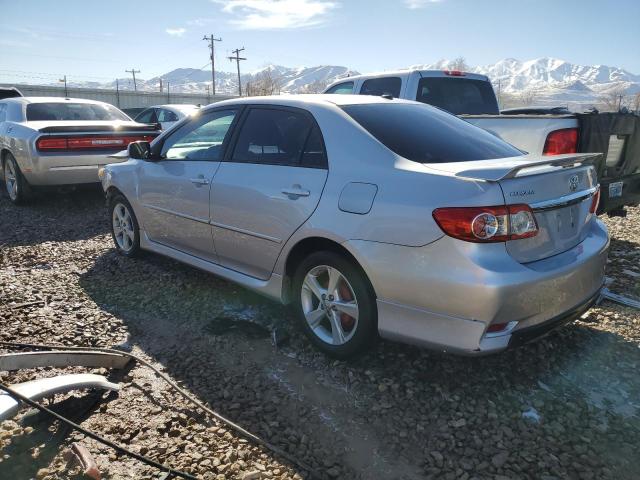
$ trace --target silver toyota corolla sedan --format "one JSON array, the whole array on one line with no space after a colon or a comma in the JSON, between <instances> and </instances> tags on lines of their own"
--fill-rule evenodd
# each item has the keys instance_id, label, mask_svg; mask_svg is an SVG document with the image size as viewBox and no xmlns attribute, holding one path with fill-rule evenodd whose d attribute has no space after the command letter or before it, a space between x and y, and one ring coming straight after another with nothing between
<instances>
[{"instance_id":1,"label":"silver toyota corolla sedan","mask_svg":"<svg viewBox=\"0 0 640 480\"><path fill-rule=\"evenodd\" d=\"M107 158L113 153L138 140L151 140L159 134L155 126L145 125L134 122L121 111L109 104L93 100L51 97L18 97L0 99L0 172L10 199L17 204L27 199L34 188L45 186L74 185L99 182L97 174L100 167L116 160Z\"/></svg>"},{"instance_id":2,"label":"silver toyota corolla sedan","mask_svg":"<svg viewBox=\"0 0 640 480\"><path fill-rule=\"evenodd\" d=\"M530 157L487 132L434 107L408 101L352 95L299 95L240 99L216 103L164 133L152 143L141 142L130 145L127 162L106 166L100 173L109 204L113 238L118 252L129 257L143 249L166 255L295 306L303 329L317 348L341 359L364 349L378 336L468 355L495 352L525 342L579 316L593 304L602 285L609 240L605 226L594 214L600 196L591 155Z\"/></svg>"}]
</instances>

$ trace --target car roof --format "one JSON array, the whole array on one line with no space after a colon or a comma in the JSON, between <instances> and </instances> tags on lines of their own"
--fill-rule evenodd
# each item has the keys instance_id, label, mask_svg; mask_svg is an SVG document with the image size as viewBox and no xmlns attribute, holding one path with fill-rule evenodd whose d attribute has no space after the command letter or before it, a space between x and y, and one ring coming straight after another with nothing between
<instances>
[{"instance_id":1,"label":"car roof","mask_svg":"<svg viewBox=\"0 0 640 480\"><path fill-rule=\"evenodd\" d=\"M383 98L379 96L336 94L284 94L268 96L247 97L232 99L214 103L209 105L208 109L229 105L259 104L264 104L286 106L305 108L312 106L340 106L370 104L379 104L400 103L415 104L416 102L408 100Z\"/></svg>"},{"instance_id":2,"label":"car roof","mask_svg":"<svg viewBox=\"0 0 640 480\"><path fill-rule=\"evenodd\" d=\"M200 106L193 104L162 104L160 105L153 105L145 108L145 109L150 108L164 108L168 109L185 110L189 110L193 109L200 108Z\"/></svg>"},{"instance_id":3,"label":"car roof","mask_svg":"<svg viewBox=\"0 0 640 480\"><path fill-rule=\"evenodd\" d=\"M74 98L56 97L16 97L4 100L19 103L25 104L42 103L65 103L69 102L90 104L111 105L105 102L94 100Z\"/></svg>"}]
</instances>

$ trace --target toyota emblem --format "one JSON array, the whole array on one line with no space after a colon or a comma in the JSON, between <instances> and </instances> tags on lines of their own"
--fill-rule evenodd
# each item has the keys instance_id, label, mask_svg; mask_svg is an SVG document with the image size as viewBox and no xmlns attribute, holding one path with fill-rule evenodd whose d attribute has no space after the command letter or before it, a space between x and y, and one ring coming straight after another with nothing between
<instances>
[{"instance_id":1,"label":"toyota emblem","mask_svg":"<svg viewBox=\"0 0 640 480\"><path fill-rule=\"evenodd\" d=\"M578 175L572 175L569 180L569 190L572 192L576 191L578 187L579 183L579 179Z\"/></svg>"}]
</instances>

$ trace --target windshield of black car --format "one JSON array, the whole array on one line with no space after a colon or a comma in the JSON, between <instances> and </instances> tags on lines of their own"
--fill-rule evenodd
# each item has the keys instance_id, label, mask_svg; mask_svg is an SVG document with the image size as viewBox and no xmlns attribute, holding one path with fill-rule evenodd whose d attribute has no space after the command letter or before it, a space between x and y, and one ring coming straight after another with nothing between
<instances>
[{"instance_id":1,"label":"windshield of black car","mask_svg":"<svg viewBox=\"0 0 640 480\"><path fill-rule=\"evenodd\" d=\"M419 81L416 101L436 106L456 115L467 114L482 114L499 115L499 110L496 97L489 81L457 77L423 77Z\"/></svg>"},{"instance_id":2,"label":"windshield of black car","mask_svg":"<svg viewBox=\"0 0 640 480\"><path fill-rule=\"evenodd\" d=\"M482 160L520 156L523 152L488 132L437 108L415 103L390 103L365 104L344 106L341 108L379 141L395 153L407 159L422 163L443 163Z\"/></svg>"},{"instance_id":3,"label":"windshield of black car","mask_svg":"<svg viewBox=\"0 0 640 480\"><path fill-rule=\"evenodd\" d=\"M26 114L28 121L72 121L76 120L83 121L114 121L116 120L127 121L130 119L126 115L115 108L107 105L86 103L70 103L53 102L51 103L32 103L27 105Z\"/></svg>"}]
</instances>

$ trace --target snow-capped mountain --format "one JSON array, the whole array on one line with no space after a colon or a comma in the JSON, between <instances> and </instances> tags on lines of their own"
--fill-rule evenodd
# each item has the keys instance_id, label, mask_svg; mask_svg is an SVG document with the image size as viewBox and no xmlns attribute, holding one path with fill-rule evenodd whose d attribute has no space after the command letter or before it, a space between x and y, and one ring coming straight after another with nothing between
<instances>
[{"instance_id":1,"label":"snow-capped mountain","mask_svg":"<svg viewBox=\"0 0 640 480\"><path fill-rule=\"evenodd\" d=\"M605 96L624 94L630 99L640 92L640 75L633 74L621 68L602 65L584 66L549 57L531 60L523 61L510 58L492 64L465 68L469 71L487 75L502 97L503 103L509 106L504 100L508 98L513 105L525 97L528 103L541 104L568 105L576 110L600 103ZM272 79L277 86L276 91L293 93L321 91L323 87L337 79L359 73L346 67L329 65L293 68L275 65L270 65L242 75L243 84L266 76ZM138 79L138 91L159 91L161 78L164 91L168 86L172 92L203 93L210 84L211 70L180 68L147 80ZM237 74L233 72L216 71L216 94L237 94ZM412 65L412 69L457 69L456 61L441 60L431 64ZM76 82L70 81L68 85L95 88L115 88L115 81L107 84L92 82ZM119 88L124 89L134 89L130 78L119 79Z\"/></svg>"},{"instance_id":2,"label":"snow-capped mountain","mask_svg":"<svg viewBox=\"0 0 640 480\"><path fill-rule=\"evenodd\" d=\"M244 86L252 80L267 74L276 81L281 92L296 93L307 90L314 86L316 90L320 87L330 83L339 78L359 73L342 66L323 66L290 68L276 65L269 65L260 69L240 75ZM187 68L179 68L157 77L146 80L137 79L137 89L143 91L159 91L161 78L165 91L168 86L172 92L193 93L203 93L211 83L211 71ZM216 94L237 94L237 73L233 72L216 71ZM133 84L130 77L117 80L121 89L133 89ZM76 83L72 82L68 85L77 86L89 86L84 82ZM115 88L115 81L104 85L103 88ZM91 88L96 88L96 85L92 82Z\"/></svg>"},{"instance_id":3,"label":"snow-capped mountain","mask_svg":"<svg viewBox=\"0 0 640 480\"><path fill-rule=\"evenodd\" d=\"M602 96L616 92L631 96L640 92L640 75L636 75L620 68L603 65L585 66L550 57L546 57L522 62L512 58L501 60L494 64L471 67L468 71L486 75L490 78L495 89L507 94L517 95L527 92L535 97L534 104L570 104L575 107L598 103ZM418 69L455 69L455 61L442 60L433 64L412 66Z\"/></svg>"}]
</instances>

